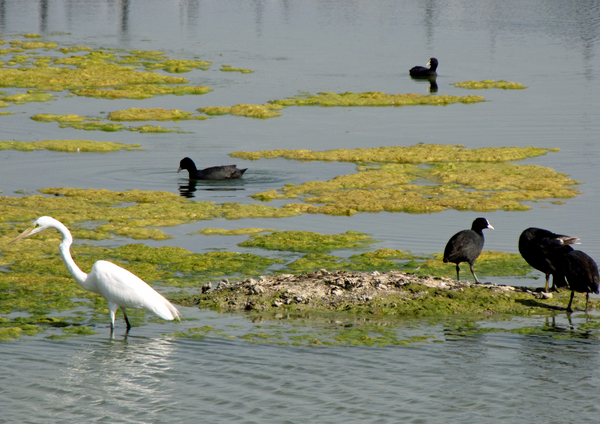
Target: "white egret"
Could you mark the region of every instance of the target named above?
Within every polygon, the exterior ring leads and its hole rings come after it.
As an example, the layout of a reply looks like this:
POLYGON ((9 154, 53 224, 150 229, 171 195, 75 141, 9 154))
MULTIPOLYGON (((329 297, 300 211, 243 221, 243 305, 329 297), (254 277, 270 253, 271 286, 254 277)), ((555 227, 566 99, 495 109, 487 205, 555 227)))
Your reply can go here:
POLYGON ((138 277, 132 273, 110 262, 102 260, 95 262, 89 275, 85 273, 75 264, 70 252, 70 247, 73 241, 72 235, 66 226, 52 217, 44 216, 36 220, 34 224, 8 244, 10 244, 49 228, 54 228, 60 232, 63 239, 59 246, 60 254, 68 270, 77 283, 87 290, 98 294, 107 299, 112 332, 115 325, 115 317, 118 307, 122 310, 128 331, 131 327, 126 312, 126 308, 142 309, 153 313, 166 320, 180 319, 179 311, 166 299, 138 277))

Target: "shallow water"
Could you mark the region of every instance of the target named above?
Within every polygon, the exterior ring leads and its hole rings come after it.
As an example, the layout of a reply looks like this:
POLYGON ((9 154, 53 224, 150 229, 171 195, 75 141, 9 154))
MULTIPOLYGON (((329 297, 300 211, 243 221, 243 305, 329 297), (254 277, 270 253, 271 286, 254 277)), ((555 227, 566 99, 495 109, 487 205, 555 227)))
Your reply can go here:
MULTIPOLYGON (((404 335, 427 334, 431 341, 407 346, 370 347, 297 347, 248 342, 235 336, 252 328, 256 331, 292 331, 297 327, 285 321, 249 322, 240 317, 186 309, 183 315, 198 318, 202 324, 225 330, 227 336, 208 336, 202 340, 174 339, 160 334, 172 327, 189 327, 189 322, 134 328, 128 338, 118 331, 113 341, 107 338, 107 328, 99 329, 99 335, 56 341, 42 339, 0 344, 3 361, 0 376, 6 383, 0 390, 3 407, 2 422, 199 422, 296 423, 304 422, 351 423, 504 422, 595 422, 600 411, 593 399, 600 386, 598 341, 575 332, 565 318, 557 318, 553 327, 559 337, 493 332, 482 335, 463 335, 454 331, 451 324, 403 323, 396 331, 404 335)), ((522 324, 523 319, 485 323, 489 327, 509 329, 522 324)), ((528 325, 545 325, 546 319, 526 319, 528 325)), ((585 319, 576 317, 573 321, 575 328, 585 319)))
MULTIPOLYGON (((241 161, 226 156, 235 150, 352 148, 425 143, 464 144, 467 148, 513 146, 559 147, 562 151, 523 161, 553 168, 580 182, 581 195, 561 205, 539 202, 530 211, 485 213, 497 231, 486 233, 486 249, 517 252, 517 235, 530 225, 581 237, 581 248, 593 257, 600 258, 600 228, 597 217, 600 109, 598 105, 600 2, 432 1, 174 1, 77 1, 32 2, 0 1, 0 40, 27 33, 44 33, 46 41, 106 48, 160 50, 175 58, 198 58, 214 62, 209 70, 182 74, 194 84, 211 86, 215 91, 201 96, 166 96, 144 101, 143 106, 192 111, 200 107, 264 102, 305 92, 383 91, 389 93, 428 93, 429 83, 409 79, 407 70, 435 55, 439 60, 438 94, 479 94, 489 101, 483 104, 440 107, 371 108, 287 108, 281 117, 264 121, 230 116, 173 124, 189 134, 155 134, 84 132, 29 120, 34 113, 98 115, 102 112, 141 106, 136 100, 67 99, 10 107, 19 114, 0 117, 2 140, 85 139, 140 143, 145 151, 92 154, 0 151, 0 190, 6 195, 32 194, 41 187, 69 187, 179 191, 188 181, 176 172, 180 158, 190 156, 201 166, 235 163, 249 169, 241 182, 196 184, 191 195, 198 200, 251 202, 250 194, 316 179, 325 180, 354 170, 354 165, 278 160, 241 161), (502 79, 527 85, 526 91, 467 91, 448 84, 468 80, 502 79), (221 64, 255 70, 251 75, 219 72, 221 64)), ((523 422, 596 422, 598 411, 593 401, 598 391, 598 342, 594 339, 520 335, 505 332, 465 337, 448 336, 441 324, 403 324, 398 331, 435 334, 435 342, 379 348, 271 346, 236 338, 236 332, 261 332, 245 315, 222 315, 187 308, 183 315, 199 321, 135 327, 125 341, 120 331, 111 342, 105 327, 96 335, 56 341, 41 336, 19 342, 0 344, 3 361, 0 378, 11 383, 0 388, 1 422, 62 422, 88 420, 111 422, 207 421, 212 422, 523 422), (235 338, 208 336, 201 340, 174 339, 163 335, 202 324, 228 330, 235 338)), ((241 251, 238 237, 191 237, 187 234, 208 227, 228 228, 257 227, 337 233, 355 229, 381 241, 372 248, 393 248, 428 254, 441 251, 448 237, 467 226, 479 213, 450 211, 428 215, 379 213, 340 217, 309 215, 276 220, 208 221, 164 229, 176 239, 148 245, 177 245, 199 253, 217 249, 241 251)), ((522 285, 543 283, 506 278, 492 281, 522 285)), ((564 332, 570 328, 563 315, 556 318, 564 332)), ((541 325, 542 319, 523 320, 527 326, 541 325)), ((508 328, 524 322, 514 320, 501 324, 508 328)))

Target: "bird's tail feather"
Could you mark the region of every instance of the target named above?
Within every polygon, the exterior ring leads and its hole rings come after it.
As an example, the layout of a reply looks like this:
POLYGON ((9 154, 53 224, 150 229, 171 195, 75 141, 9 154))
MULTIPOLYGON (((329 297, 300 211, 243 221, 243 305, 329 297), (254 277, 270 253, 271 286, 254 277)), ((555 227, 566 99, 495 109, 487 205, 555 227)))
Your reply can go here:
POLYGON ((153 307, 153 312, 160 317, 167 320, 176 320, 181 321, 181 316, 178 310, 174 305, 161 295, 159 294, 161 298, 161 303, 153 307))

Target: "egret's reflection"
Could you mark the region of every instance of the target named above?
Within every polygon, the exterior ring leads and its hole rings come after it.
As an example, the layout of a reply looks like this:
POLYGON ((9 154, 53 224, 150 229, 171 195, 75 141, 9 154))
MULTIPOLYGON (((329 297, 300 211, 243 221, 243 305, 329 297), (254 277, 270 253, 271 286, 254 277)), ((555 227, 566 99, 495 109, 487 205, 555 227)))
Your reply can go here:
POLYGON ((55 381, 61 389, 49 395, 55 403, 56 407, 64 411, 76 409, 84 416, 106 416, 109 421, 125 410, 144 415, 147 404, 159 409, 173 403, 172 394, 173 366, 175 354, 175 346, 169 339, 137 337, 129 335, 121 338, 117 336, 116 340, 92 343, 87 346, 78 346, 72 354, 64 373, 55 381))

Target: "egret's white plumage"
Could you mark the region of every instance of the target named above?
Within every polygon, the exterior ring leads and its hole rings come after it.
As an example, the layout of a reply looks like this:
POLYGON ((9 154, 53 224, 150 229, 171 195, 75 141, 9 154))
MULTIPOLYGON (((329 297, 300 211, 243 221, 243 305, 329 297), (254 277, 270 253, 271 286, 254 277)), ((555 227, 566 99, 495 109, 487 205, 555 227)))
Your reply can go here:
POLYGON ((55 228, 60 232, 63 238, 59 248, 62 259, 73 278, 86 290, 99 294, 107 300, 112 330, 115 324, 115 315, 118 308, 122 309, 128 330, 131 326, 126 313, 126 308, 142 309, 153 313, 166 320, 180 319, 180 315, 177 309, 166 299, 141 279, 132 273, 110 262, 102 260, 96 262, 89 274, 84 273, 76 264, 71 256, 70 249, 73 239, 71 234, 67 227, 57 220, 48 216, 44 216, 36 220, 34 224, 15 239, 11 243, 49 228, 55 228))

